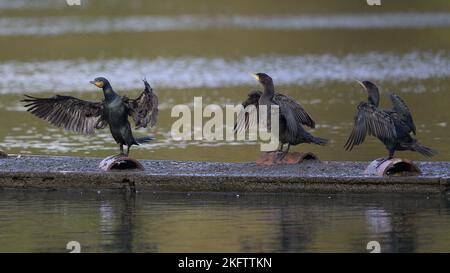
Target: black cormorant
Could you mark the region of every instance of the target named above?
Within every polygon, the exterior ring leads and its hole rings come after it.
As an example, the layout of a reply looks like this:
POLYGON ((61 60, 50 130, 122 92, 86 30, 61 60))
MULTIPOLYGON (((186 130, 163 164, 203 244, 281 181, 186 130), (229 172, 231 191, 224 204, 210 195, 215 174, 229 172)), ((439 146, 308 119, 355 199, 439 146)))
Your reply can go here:
POLYGON ((144 128, 149 124, 152 128, 156 123, 158 112, 158 101, 156 96, 148 82, 144 80, 145 89, 137 99, 130 99, 124 96, 120 96, 115 92, 107 79, 102 77, 99 77, 90 82, 103 90, 104 98, 101 102, 95 102, 85 101, 74 97, 57 95, 50 98, 38 98, 27 95, 23 102, 27 103, 25 106, 30 113, 49 122, 54 125, 63 129, 85 134, 92 134, 95 129, 102 129, 109 125, 110 130, 114 139, 120 146, 120 153, 124 154, 123 146, 127 145, 127 151, 126 155, 128 155, 132 145, 138 145, 145 142, 150 141, 153 137, 134 138, 131 129, 128 116, 132 117, 136 125, 136 129, 140 128, 144 128))
MULTIPOLYGON (((279 140, 281 144, 278 150, 281 160, 288 153, 291 145, 297 145, 303 143, 312 143, 322 145, 326 145, 328 140, 318 137, 312 135, 305 130, 302 125, 305 125, 312 128, 315 128, 315 122, 303 108, 300 104, 290 97, 274 91, 275 90, 272 78, 268 75, 264 73, 253 74, 255 78, 263 87, 263 92, 259 91, 253 91, 248 94, 248 98, 242 103, 243 107, 254 105, 258 109, 259 105, 266 105, 269 112, 269 105, 279 105, 279 140), (288 146, 284 152, 283 148, 286 143, 288 146)), ((249 127, 249 116, 246 115, 245 119, 239 120, 236 126, 236 132, 249 127)), ((268 118, 268 123, 271 121, 268 118)))
POLYGON ((437 153, 436 151, 420 144, 412 135, 416 135, 416 130, 410 110, 402 99, 397 95, 391 92, 390 97, 392 105, 392 109, 383 109, 379 108, 380 93, 377 86, 369 81, 359 82, 368 93, 368 101, 364 101, 359 104, 357 108, 357 113, 354 119, 354 123, 352 131, 345 145, 346 150, 351 151, 354 146, 362 143, 365 139, 366 135, 371 135, 376 137, 383 142, 389 152, 388 158, 383 158, 382 162, 393 158, 395 151, 409 150, 418 152, 425 156, 431 157, 437 153))

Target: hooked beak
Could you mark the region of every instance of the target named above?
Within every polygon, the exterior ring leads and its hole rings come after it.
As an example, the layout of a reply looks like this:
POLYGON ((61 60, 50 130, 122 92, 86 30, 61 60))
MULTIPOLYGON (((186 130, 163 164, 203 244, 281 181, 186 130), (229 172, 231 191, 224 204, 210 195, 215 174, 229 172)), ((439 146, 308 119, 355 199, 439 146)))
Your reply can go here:
POLYGON ((102 81, 90 81, 90 83, 98 87, 98 88, 102 88, 104 84, 102 81))
POLYGON ((360 81, 358 80, 354 80, 359 84, 366 90, 367 90, 366 86, 360 81))
POLYGON ((252 76, 258 81, 260 81, 260 77, 255 73, 251 73, 252 76))

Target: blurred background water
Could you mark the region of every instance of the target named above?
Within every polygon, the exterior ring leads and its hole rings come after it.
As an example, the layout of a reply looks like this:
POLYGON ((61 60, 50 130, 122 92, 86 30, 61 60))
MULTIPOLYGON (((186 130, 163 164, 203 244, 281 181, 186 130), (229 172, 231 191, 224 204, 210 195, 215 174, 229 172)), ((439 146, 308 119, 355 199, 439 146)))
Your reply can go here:
MULTIPOLYGON (((402 96, 413 112, 420 141, 440 152, 433 160, 449 160, 450 145, 445 140, 450 136, 448 126, 450 114, 447 110, 450 67, 450 3, 442 1, 383 1, 382 7, 368 6, 363 0, 333 1, 292 0, 274 1, 264 0, 224 1, 193 0, 188 4, 184 1, 104 1, 82 0, 80 6, 69 6, 62 0, 33 1, 29 0, 13 1, 1 0, 0 8, 0 148, 11 154, 79 155, 104 157, 118 151, 107 129, 92 136, 83 136, 57 129, 25 112, 19 101, 25 93, 40 96, 66 94, 92 100, 100 100, 103 94, 87 82, 98 76, 106 76, 119 93, 133 98, 142 90, 142 79, 146 76, 160 98, 160 117, 156 128, 136 131, 135 135, 156 135, 156 141, 133 149, 133 157, 144 159, 206 160, 217 161, 253 161, 260 153, 258 144, 241 142, 173 141, 170 136, 171 125, 177 119, 170 117, 171 108, 178 103, 192 105, 194 96, 202 96, 204 104, 239 104, 249 91, 260 88, 248 72, 266 72, 273 77, 278 90, 297 99, 319 124, 313 133, 333 140, 328 148, 302 144, 292 150, 309 150, 315 152, 324 160, 369 160, 386 154, 383 145, 371 138, 351 153, 343 152, 343 145, 350 132, 356 105, 367 96, 354 79, 375 81, 383 94, 394 91, 402 96)), ((419 154, 405 152, 401 155, 416 160, 425 160, 419 154)), ((383 95, 382 106, 389 107, 389 100, 383 95)))

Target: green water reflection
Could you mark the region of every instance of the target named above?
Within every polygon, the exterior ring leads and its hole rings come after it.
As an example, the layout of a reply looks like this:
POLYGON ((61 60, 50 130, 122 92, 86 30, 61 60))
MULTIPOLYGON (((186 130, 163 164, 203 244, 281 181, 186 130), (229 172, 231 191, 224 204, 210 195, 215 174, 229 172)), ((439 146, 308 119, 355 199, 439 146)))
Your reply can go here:
POLYGON ((56 192, 4 191, 0 192, 0 252, 68 252, 65 248, 67 242, 74 240, 81 243, 83 252, 367 252, 366 247, 367 242, 375 240, 380 242, 382 252, 448 252, 450 244, 448 232, 450 225, 449 197, 405 194, 374 194, 370 195, 320 194, 237 194, 162 193, 140 192, 136 196, 123 193, 86 191, 56 192))

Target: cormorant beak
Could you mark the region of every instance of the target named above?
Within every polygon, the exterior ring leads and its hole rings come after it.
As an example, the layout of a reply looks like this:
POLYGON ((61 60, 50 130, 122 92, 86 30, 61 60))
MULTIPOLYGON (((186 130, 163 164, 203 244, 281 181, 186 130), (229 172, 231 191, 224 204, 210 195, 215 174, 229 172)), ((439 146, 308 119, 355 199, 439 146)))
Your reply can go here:
POLYGON ((102 88, 104 84, 102 81, 90 81, 90 83, 100 88, 102 88))
POLYGON ((255 73, 251 73, 252 76, 258 81, 260 81, 260 77, 255 73))
POLYGON ((354 80, 361 85, 366 91, 367 89, 367 88, 361 81, 357 80, 354 80))

